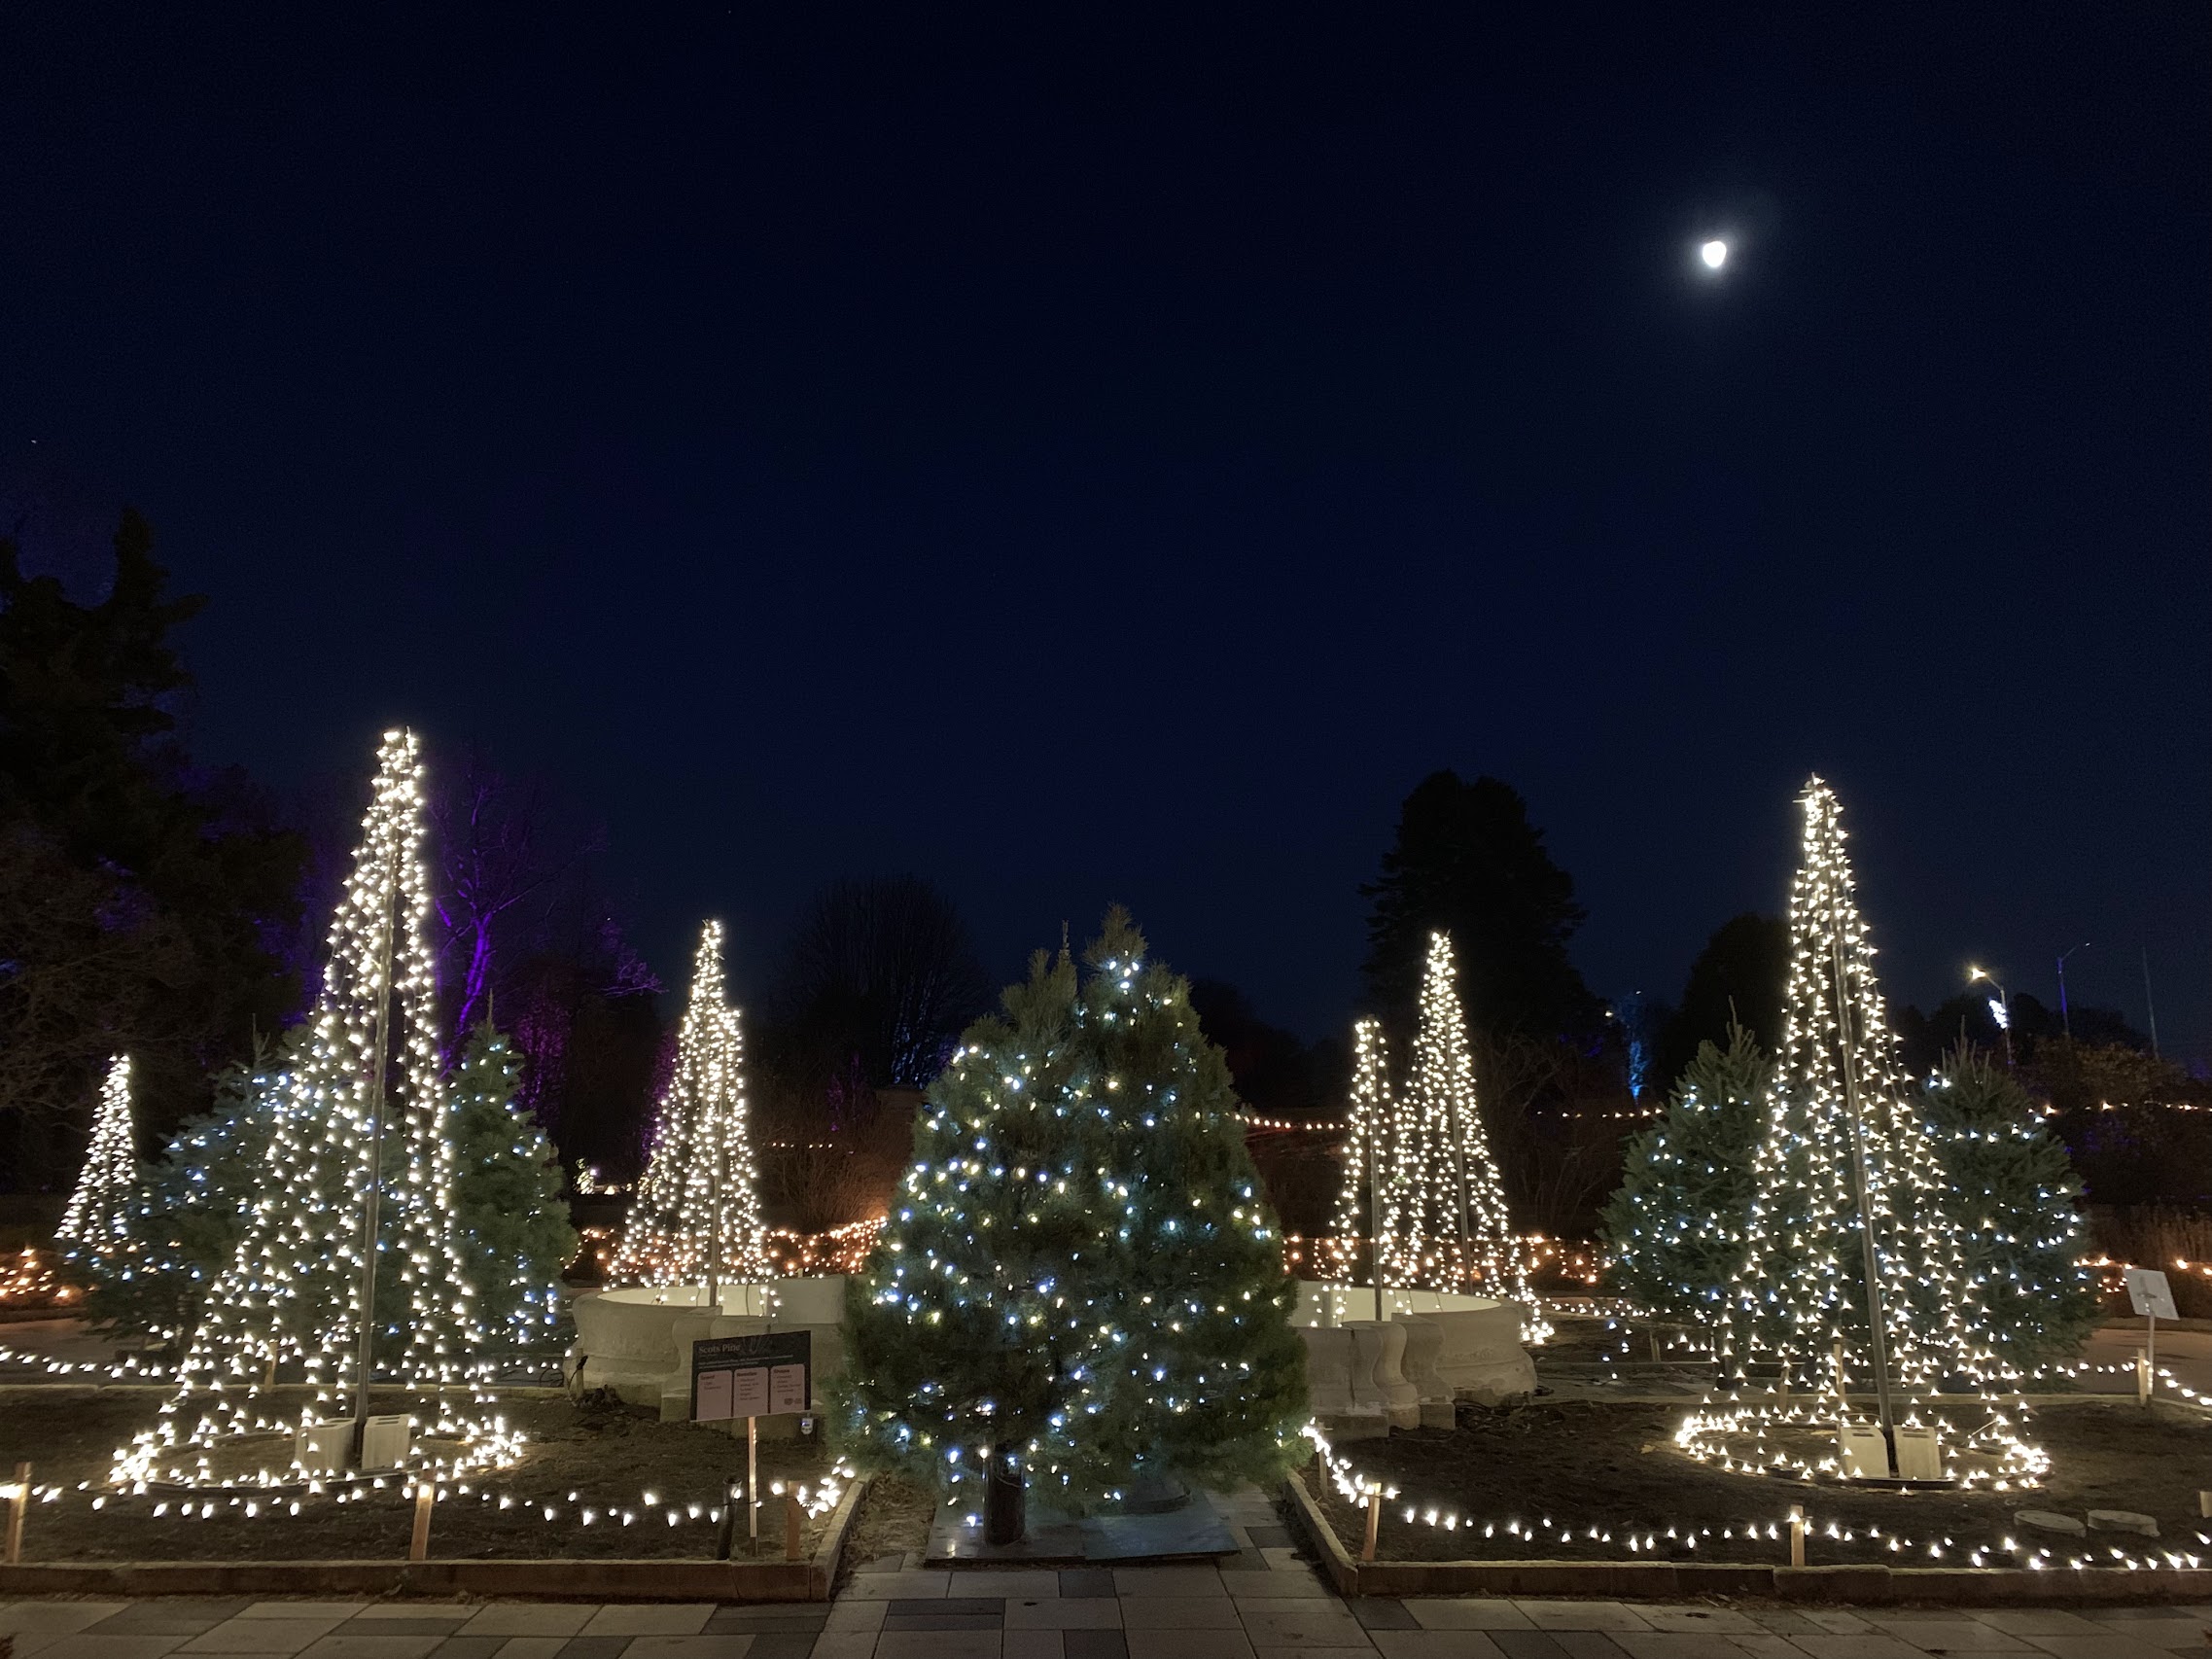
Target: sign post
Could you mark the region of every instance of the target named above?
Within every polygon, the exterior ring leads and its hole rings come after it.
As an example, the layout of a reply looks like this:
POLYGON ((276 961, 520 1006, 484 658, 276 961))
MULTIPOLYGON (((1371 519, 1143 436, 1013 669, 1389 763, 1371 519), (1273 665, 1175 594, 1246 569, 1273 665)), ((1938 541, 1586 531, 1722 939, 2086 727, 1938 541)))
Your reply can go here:
POLYGON ((803 1414, 811 1409, 811 1332, 800 1330, 699 1339, 691 1345, 691 1414, 693 1422, 747 1421, 747 1466, 746 1495, 749 1538, 756 1545, 758 1536, 757 1419, 764 1415, 803 1414))
POLYGON ((2139 1397, 2146 1405, 2150 1401, 2155 1384, 2156 1324, 2160 1316, 2171 1321, 2178 1317, 2169 1283, 2163 1271, 2127 1266, 2124 1277, 2132 1311, 2147 1318, 2147 1348, 2139 1366, 2139 1397))

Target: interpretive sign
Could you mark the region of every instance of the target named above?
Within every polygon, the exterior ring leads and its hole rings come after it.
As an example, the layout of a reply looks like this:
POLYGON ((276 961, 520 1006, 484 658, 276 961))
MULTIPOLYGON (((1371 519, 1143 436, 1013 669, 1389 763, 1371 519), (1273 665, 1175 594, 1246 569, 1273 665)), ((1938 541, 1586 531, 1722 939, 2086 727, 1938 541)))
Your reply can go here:
POLYGON ((692 1421, 703 1422, 804 1413, 811 1405, 811 1332, 800 1330, 703 1339, 692 1344, 691 1411, 692 1421))

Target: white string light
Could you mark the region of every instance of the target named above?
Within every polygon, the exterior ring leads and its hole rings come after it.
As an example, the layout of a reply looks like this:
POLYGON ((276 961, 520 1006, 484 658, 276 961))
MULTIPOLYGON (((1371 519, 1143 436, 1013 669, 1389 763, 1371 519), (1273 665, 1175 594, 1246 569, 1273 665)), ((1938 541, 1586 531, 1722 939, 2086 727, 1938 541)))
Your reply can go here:
POLYGON ((138 1173, 132 1113, 131 1068, 128 1055, 119 1054, 110 1059, 83 1170, 55 1233, 67 1260, 84 1263, 96 1277, 107 1272, 106 1263, 130 1252, 129 1207, 138 1173))

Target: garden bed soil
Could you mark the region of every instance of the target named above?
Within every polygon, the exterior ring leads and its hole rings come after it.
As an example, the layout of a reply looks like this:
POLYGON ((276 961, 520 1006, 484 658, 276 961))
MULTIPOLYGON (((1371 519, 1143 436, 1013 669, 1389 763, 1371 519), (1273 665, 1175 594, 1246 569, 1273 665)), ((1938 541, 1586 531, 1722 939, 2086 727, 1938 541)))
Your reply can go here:
POLYGON ((904 1558, 910 1551, 918 1555, 926 1547, 936 1500, 919 1484, 895 1475, 879 1475, 869 1481, 846 1539, 836 1590, 841 1591, 853 1572, 889 1558, 904 1558))
MULTIPOLYGON (((734 1437, 720 1425, 663 1424, 652 1414, 595 1394, 579 1403, 560 1394, 498 1394, 496 1408, 528 1442, 516 1466, 470 1479, 466 1496, 450 1490, 434 1513, 429 1551, 433 1559, 670 1559, 714 1557, 718 1529, 707 1517, 730 1479, 743 1480, 747 1459, 742 1421, 734 1437)), ((271 1511, 265 1500, 253 1519, 221 1493, 202 1494, 186 1519, 175 1492, 108 1499, 97 1511, 115 1451, 154 1422, 167 1392, 161 1389, 40 1386, 0 1390, 0 1470, 31 1460, 34 1485, 65 1488, 60 1499, 31 1506, 22 1546, 25 1562, 369 1560, 405 1557, 414 1501, 398 1478, 357 1501, 305 1496, 299 1515, 271 1511)), ((815 1442, 762 1439, 759 1444, 760 1484, 819 1481, 829 1461, 815 1442)), ((785 1506, 772 1497, 760 1512, 760 1560, 783 1558, 785 1506)), ((807 1521, 801 1546, 811 1554, 827 1515, 807 1521)), ((405 1409, 404 1395, 371 1397, 378 1412, 405 1409)), ((741 1517, 733 1559, 749 1559, 741 1517)))
MULTIPOLYGON (((1534 1402, 1496 1410, 1461 1404, 1455 1430, 1408 1430, 1348 1445, 1343 1453, 1358 1472, 1396 1487, 1400 1496, 1385 1503, 1377 1556, 1385 1560, 1788 1562, 1786 1517, 1792 1503, 1803 1503, 1812 1524, 1808 1560, 1814 1565, 1965 1566, 1972 1548, 2029 1537, 2013 1519, 2022 1508, 2055 1511, 2080 1519, 2091 1508, 2147 1512, 2160 1524, 2160 1539, 2092 1532, 2086 1539, 2031 1535, 2059 1557, 2165 1549, 2205 1556, 2212 1522, 2199 1519, 2197 1494, 2212 1466, 2212 1422, 2167 1409, 2153 1415, 2131 1401, 2084 1398, 2040 1408, 2028 1430, 2054 1461, 2046 1485, 2026 1492, 1894 1491, 1729 1473, 1687 1458, 1672 1443, 1686 1408, 1653 1403, 1534 1402), (1457 1530, 1403 1520, 1407 1507, 1458 1514, 1457 1530), (1824 1535, 1830 1520, 1858 1536, 1851 1542, 1824 1535), (1930 1557, 1927 1544, 1951 1539, 1941 1558, 1930 1557), (1699 1530, 1695 1549, 1681 1541, 1691 1528, 1699 1530), (1893 1551, 1893 1535, 1914 1545, 1893 1551)), ((1356 1558, 1364 1541, 1365 1512, 1329 1487, 1319 1501, 1336 1535, 1356 1558)), ((2011 1555, 1991 1555, 1988 1565, 2018 1565, 2011 1555)))

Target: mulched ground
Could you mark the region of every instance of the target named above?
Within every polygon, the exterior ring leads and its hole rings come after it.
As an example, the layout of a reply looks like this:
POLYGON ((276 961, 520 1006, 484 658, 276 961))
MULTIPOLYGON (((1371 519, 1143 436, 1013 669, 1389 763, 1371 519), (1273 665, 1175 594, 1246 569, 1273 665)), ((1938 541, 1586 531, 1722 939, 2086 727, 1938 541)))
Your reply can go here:
POLYGON ((870 1482, 847 1537, 838 1586, 839 1590, 855 1571, 925 1547, 935 1507, 934 1498, 924 1488, 899 1476, 880 1475, 870 1482))
MULTIPOLYGON (((1385 1505, 1378 1554, 1402 1560, 1693 1560, 1772 1563, 1788 1561, 1784 1519, 1792 1502, 1803 1502, 1813 1523, 1809 1563, 1881 1562, 1894 1566, 1969 1565, 1970 1550, 2020 1533, 2012 1518, 2019 1509, 2046 1509, 2082 1517, 2090 1507, 2150 1513, 2160 1523, 2161 1539, 2092 1533, 2087 1541, 2038 1537, 2058 1555, 2158 1547, 2212 1556, 2199 1532, 2212 1534, 2212 1522, 2197 1517, 2197 1489, 2212 1482, 2212 1422, 2154 1418, 2131 1402, 2083 1399, 2040 1408, 2031 1430, 2054 1462, 2048 1485, 2028 1493, 1891 1492, 1729 1474, 1687 1459, 1671 1443, 1685 1409, 1667 1405, 1540 1401, 1497 1410, 1461 1405, 1457 1430, 1397 1431, 1387 1440, 1352 1442, 1341 1450, 1358 1471, 1397 1486, 1400 1499, 1385 1505), (1455 1531, 1403 1520, 1407 1506, 1459 1515, 1455 1531), (1830 1520, 1859 1536, 1851 1542, 1823 1535, 1830 1520), (1926 1545, 1952 1540, 1939 1560, 1926 1545), (1699 1532, 1695 1549, 1682 1540, 1692 1528, 1699 1532), (1892 1550, 1893 1535, 1913 1546, 1892 1550)), ((1339 1535, 1356 1555, 1364 1536, 1364 1511, 1330 1491, 1323 1506, 1339 1535)), ((2013 1565, 2011 1557, 1990 1556, 1986 1565, 2013 1565)))
MULTIPOLYGON (((743 1479, 746 1456, 742 1423, 734 1439, 719 1427, 661 1423, 654 1414, 595 1394, 579 1404, 561 1394, 502 1396, 498 1408, 529 1440, 520 1465, 472 1481, 468 1495, 450 1494, 435 1511, 430 1548, 433 1558, 705 1558, 716 1552, 717 1529, 708 1516, 729 1479, 743 1479)), ((25 1531, 24 1560, 368 1559, 404 1557, 411 1527, 412 1500, 395 1484, 354 1502, 304 1497, 298 1516, 262 1505, 254 1519, 220 1495, 202 1495, 187 1519, 174 1493, 110 1500, 97 1511, 90 1501, 104 1491, 114 1451, 154 1421, 164 1391, 40 1386, 0 1389, 0 1471, 32 1460, 34 1485, 67 1488, 60 1500, 32 1506, 25 1531), (211 1502, 214 1514, 199 1519, 197 1505, 211 1502)), ((759 1445, 760 1484, 819 1480, 828 1461, 815 1443, 763 1440, 759 1445)), ((761 1510, 761 1553, 781 1558, 785 1522, 780 1499, 761 1510)), ((404 1409, 402 1396, 372 1400, 377 1411, 404 1409)), ((811 1551, 818 1524, 808 1524, 804 1545, 811 1551)), ((737 1556, 745 1554, 741 1512, 737 1556)))

